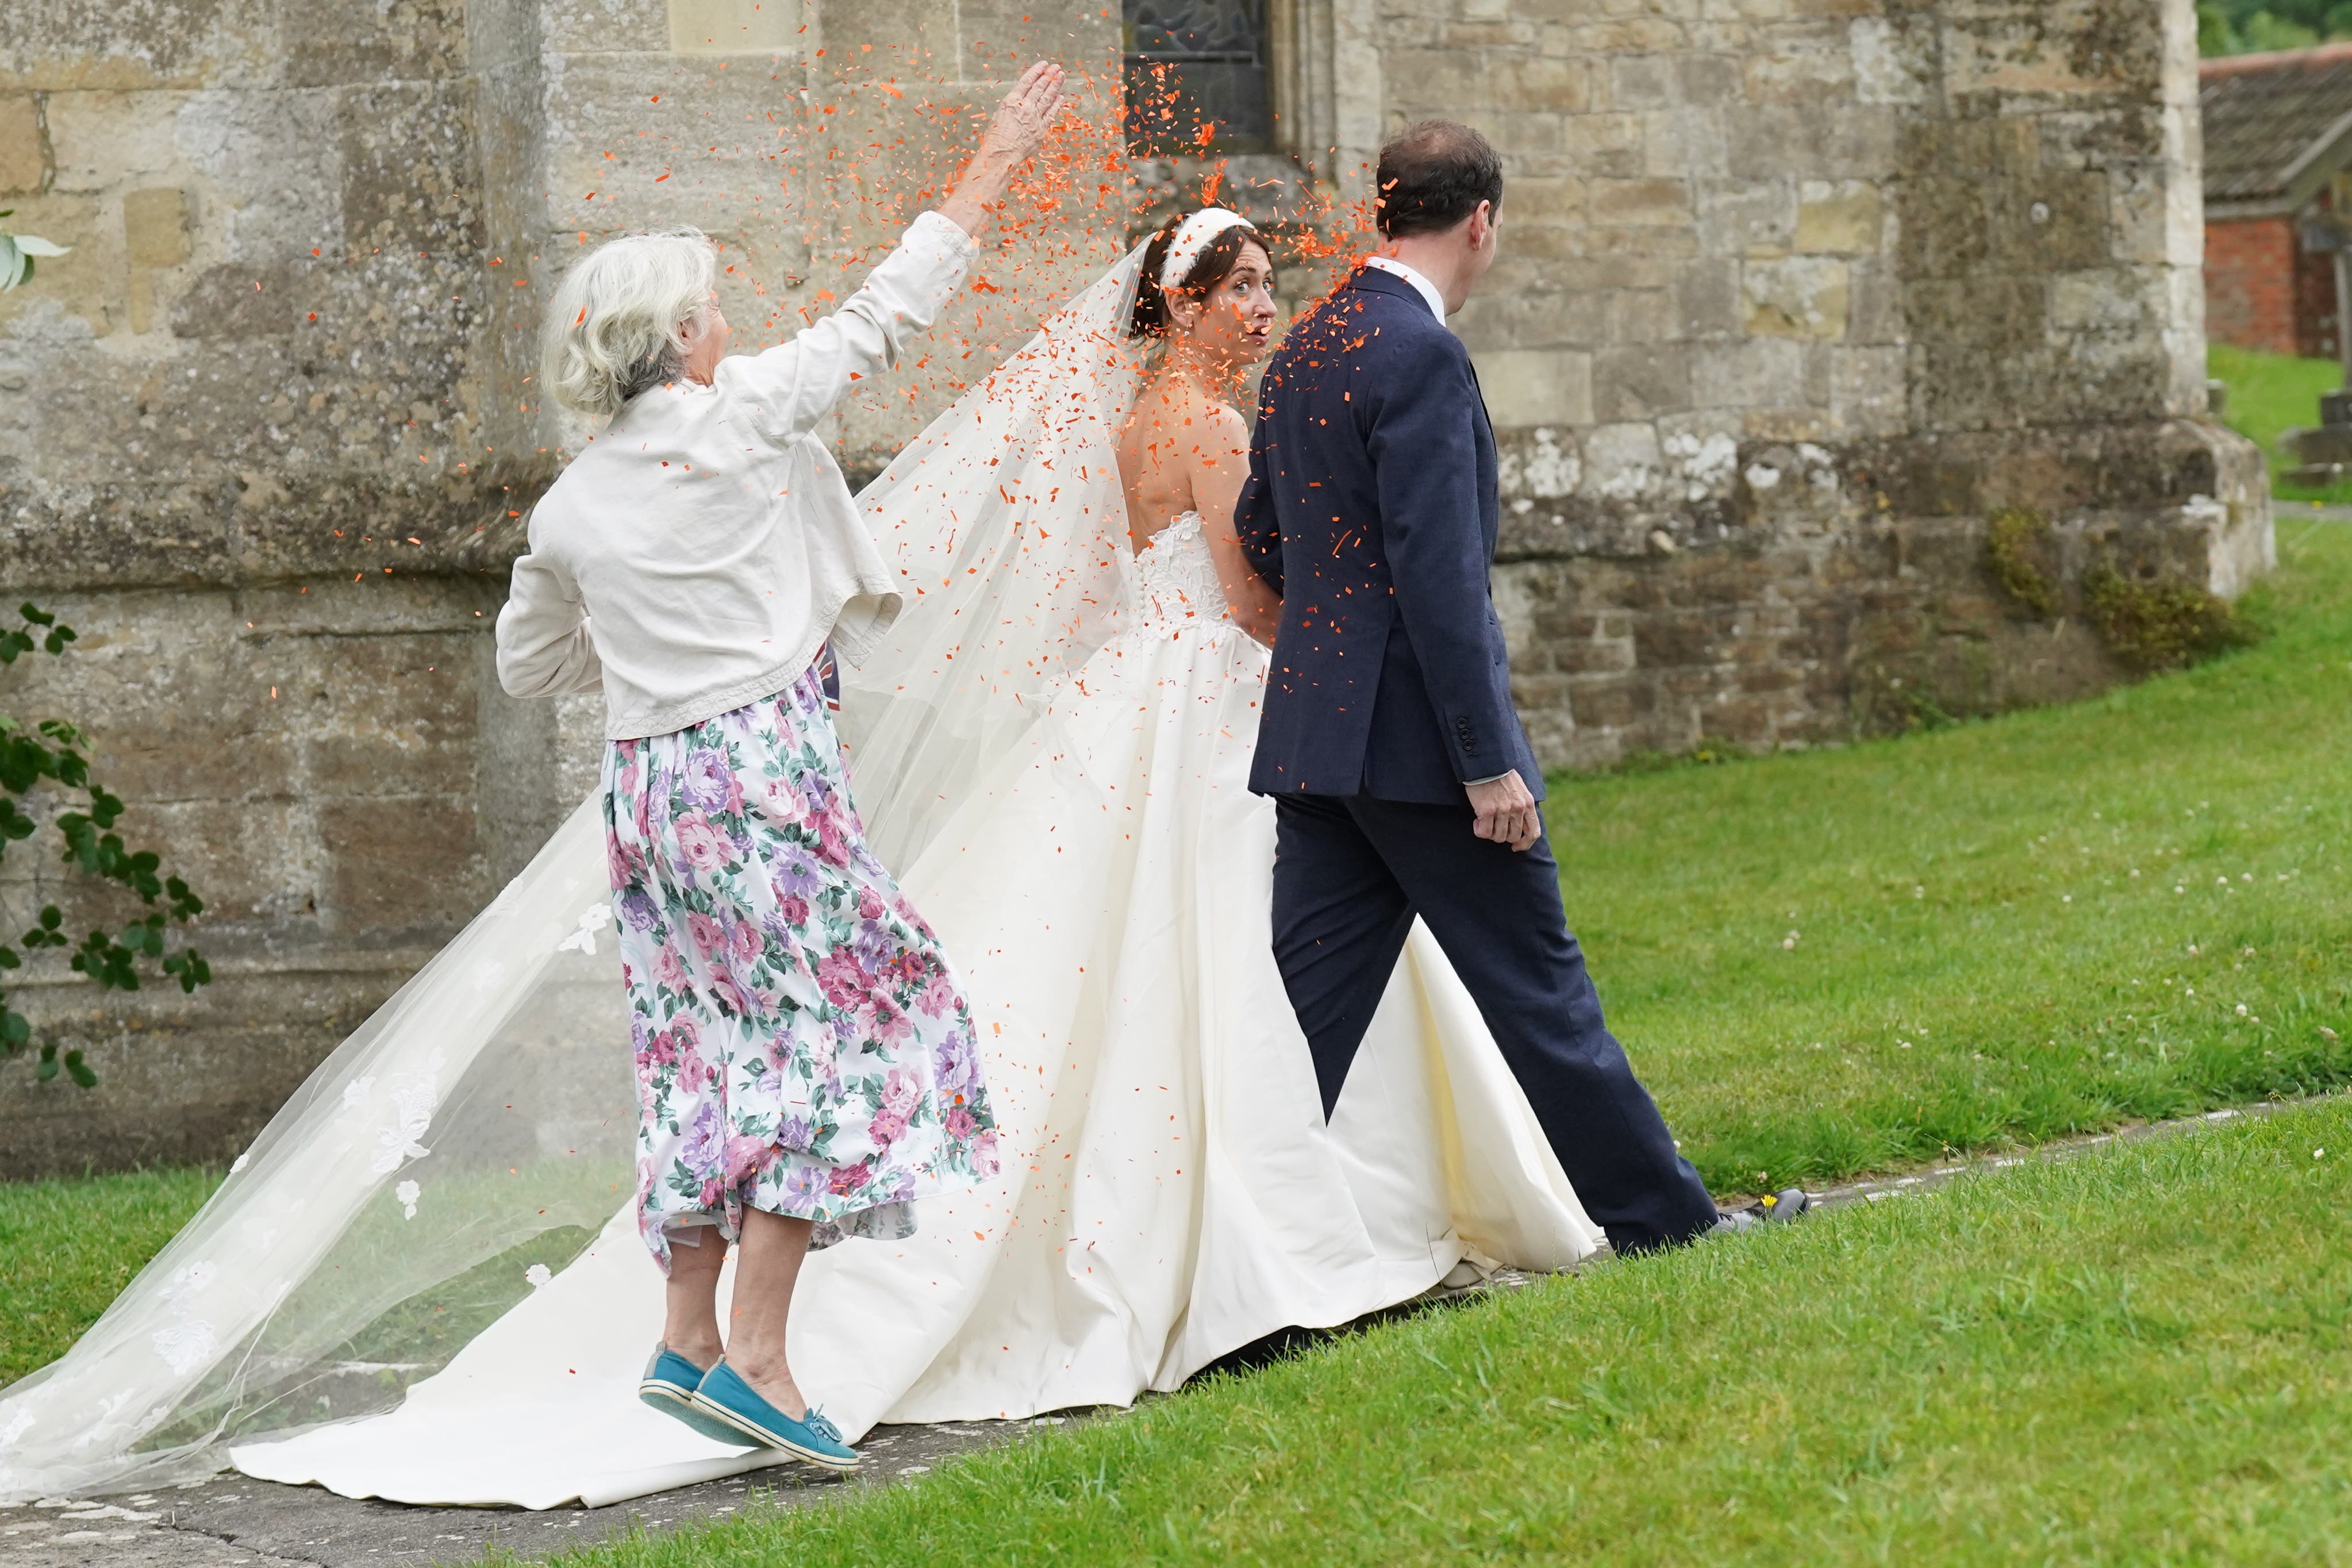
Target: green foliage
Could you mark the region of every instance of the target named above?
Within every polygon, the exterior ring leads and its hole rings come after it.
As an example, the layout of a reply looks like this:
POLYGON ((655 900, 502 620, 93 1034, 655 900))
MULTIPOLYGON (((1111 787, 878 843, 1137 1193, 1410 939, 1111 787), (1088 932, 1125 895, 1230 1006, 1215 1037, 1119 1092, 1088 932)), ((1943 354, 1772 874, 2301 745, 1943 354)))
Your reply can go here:
POLYGON ((2053 616, 2059 609, 2055 534, 2047 520, 2035 510, 2011 508, 1994 512, 1990 521, 1987 546, 1990 566, 1996 580, 2006 593, 2038 616, 2053 616))
MULTIPOLYGON (((64 930, 62 911, 53 904, 43 907, 15 945, 0 942, 0 975, 22 969, 27 957, 50 949, 74 948, 68 967, 103 989, 138 990, 142 959, 190 993, 211 979, 208 964, 194 947, 170 948, 164 936, 167 921, 187 922, 202 912, 205 904, 179 877, 165 875, 157 852, 131 849, 112 828, 125 809, 124 802, 90 778, 87 739, 78 728, 61 720, 42 720, 29 726, 0 711, 0 850, 35 836, 39 823, 20 803, 43 785, 80 795, 79 808, 63 811, 54 819, 67 864, 89 876, 121 885, 151 909, 113 932, 93 928, 77 944, 64 930)), ((76 633, 31 603, 19 605, 20 626, 0 630, 0 666, 37 652, 61 658, 76 640, 76 633)), ((44 1041, 38 1050, 36 1078, 46 1083, 62 1070, 81 1088, 95 1088, 99 1078, 78 1048, 60 1051, 55 1041, 44 1041)), ((15 1056, 33 1044, 31 1021, 9 1005, 9 992, 0 987, 0 1056, 15 1056)))
MULTIPOLYGON (((70 247, 60 247, 39 237, 0 232, 0 292, 5 292, 35 277, 35 258, 61 256, 68 253, 70 247)), ((0 209, 0 219, 12 216, 14 209, 0 209)))
POLYGON ((2197 6, 2200 53, 2209 58, 2245 53, 2302 48, 2321 43, 2352 38, 2352 0, 2200 0, 2197 6))
POLYGON ((2084 598, 2089 619, 2104 642, 2121 658, 2143 670, 2178 668, 2253 642, 2256 633, 2230 603, 2196 584, 2168 576, 2142 582, 2126 577, 2108 563, 2100 563, 2084 575, 2084 598))

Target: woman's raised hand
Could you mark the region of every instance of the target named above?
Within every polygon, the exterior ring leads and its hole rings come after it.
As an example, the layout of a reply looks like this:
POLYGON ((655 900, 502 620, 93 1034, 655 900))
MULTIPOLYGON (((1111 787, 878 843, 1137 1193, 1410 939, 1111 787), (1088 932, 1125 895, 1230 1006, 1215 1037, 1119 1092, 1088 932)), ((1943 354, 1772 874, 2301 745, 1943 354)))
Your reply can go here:
POLYGON ((1037 153, 1057 115, 1064 94, 1064 68, 1050 61, 1041 60, 1030 66, 1001 102, 982 142, 979 156, 984 160, 994 156, 1016 166, 1037 153))
POLYGON ((1061 108, 1065 78, 1062 67, 1043 59, 1032 65, 1002 100, 979 149, 952 194, 940 205, 939 212, 976 237, 987 221, 989 209, 1001 200, 1013 174, 1040 149, 1061 108))

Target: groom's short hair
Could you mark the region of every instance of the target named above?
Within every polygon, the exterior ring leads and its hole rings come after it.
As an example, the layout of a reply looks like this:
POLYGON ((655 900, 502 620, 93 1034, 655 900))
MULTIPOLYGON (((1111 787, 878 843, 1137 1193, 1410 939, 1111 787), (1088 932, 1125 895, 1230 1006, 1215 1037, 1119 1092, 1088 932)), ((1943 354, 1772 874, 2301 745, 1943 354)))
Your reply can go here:
POLYGON ((1499 213, 1504 184, 1500 155, 1478 131, 1455 121, 1435 119, 1422 121, 1388 142, 1381 150, 1377 168, 1379 231, 1391 238, 1446 230, 1465 220, 1484 200, 1499 213))

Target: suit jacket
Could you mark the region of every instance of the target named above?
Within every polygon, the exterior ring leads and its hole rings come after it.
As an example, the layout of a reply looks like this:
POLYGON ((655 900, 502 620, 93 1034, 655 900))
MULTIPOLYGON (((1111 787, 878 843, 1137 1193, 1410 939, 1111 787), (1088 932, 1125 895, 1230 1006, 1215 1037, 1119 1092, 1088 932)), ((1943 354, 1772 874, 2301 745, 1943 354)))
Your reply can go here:
POLYGON ((1235 527, 1251 565, 1285 599, 1250 784, 1256 794, 1364 795, 1392 801, 1465 805, 1465 783, 1515 770, 1540 799, 1542 778, 1510 698, 1507 655, 1488 579, 1500 521, 1496 446, 1467 350, 1403 278, 1364 268, 1297 322, 1268 365, 1235 527))

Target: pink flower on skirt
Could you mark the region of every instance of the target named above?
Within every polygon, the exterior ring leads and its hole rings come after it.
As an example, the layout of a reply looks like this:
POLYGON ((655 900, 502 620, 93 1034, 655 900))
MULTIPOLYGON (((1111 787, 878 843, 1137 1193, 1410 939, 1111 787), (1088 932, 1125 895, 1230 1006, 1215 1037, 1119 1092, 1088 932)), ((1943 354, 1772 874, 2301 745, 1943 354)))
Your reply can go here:
POLYGON ((807 900, 798 896, 786 896, 780 900, 779 912, 787 924, 795 928, 805 928, 809 921, 811 911, 807 900))
POLYGON ((880 1045, 887 1047, 913 1038, 915 1027, 906 1013, 886 998, 877 996, 872 1000, 869 1029, 872 1037, 880 1045))
POLYGON ((845 951, 836 950, 828 952, 820 960, 817 968, 817 980, 828 1001, 838 1006, 855 1006, 865 999, 866 985, 866 978, 853 956, 845 951))
POLYGON ((856 1191, 871 1181, 872 1173, 866 1162, 860 1161, 850 1164, 835 1168, 830 1173, 829 1184, 832 1194, 847 1194, 856 1191))
POLYGON ((924 987, 916 1004, 917 1007, 929 1017, 938 1018, 949 1016, 955 1011, 960 1000, 955 984, 948 975, 942 973, 934 975, 924 987))
POLYGON ((730 950, 726 928, 717 918, 698 913, 691 913, 687 916, 688 931, 697 949, 707 961, 724 955, 730 950))
POLYGON ((606 840, 608 855, 608 885, 617 892, 635 880, 643 867, 642 858, 634 847, 623 845, 615 835, 608 834, 606 840))
POLYGON ((712 977, 711 989, 716 999, 725 1007, 739 1016, 749 1017, 756 1011, 751 998, 731 975, 722 971, 712 977))
POLYGON ((665 942, 656 951, 654 966, 656 984, 682 995, 691 989, 689 977, 681 960, 672 946, 665 942))
POLYGON ((959 1105, 948 1110, 943 1120, 946 1132, 952 1141, 959 1142, 966 1142, 971 1138, 976 1125, 976 1120, 969 1110, 959 1105))
POLYGON ((718 1075, 716 1070, 693 1047, 686 1046, 678 1051, 679 1086, 684 1094, 699 1095, 706 1086, 715 1080, 718 1075))
POLYGON ((724 1156, 726 1179, 730 1185, 739 1184, 747 1178, 766 1170, 773 1162, 777 1152, 772 1144, 757 1137, 738 1135, 728 1139, 724 1156))
POLYGON ((670 1030, 681 1052, 698 1052, 700 1041, 698 1026, 690 1016, 681 1015, 671 1023, 670 1030))
POLYGON ((679 852, 691 866, 700 871, 721 870, 730 863, 731 848, 725 836, 700 811, 688 811, 673 820, 673 829, 679 852))
POLYGON ((756 924, 747 921, 736 923, 732 932, 732 952, 738 960, 746 964, 757 963, 763 955, 765 947, 764 937, 756 924))
POLYGON ((846 865, 850 858, 846 831, 839 818, 838 811, 829 811, 819 820, 820 855, 826 863, 838 867, 846 865))
POLYGON ((803 797, 789 776, 766 780, 760 803, 761 813, 772 821, 784 826, 799 826, 807 823, 809 812, 803 797))

